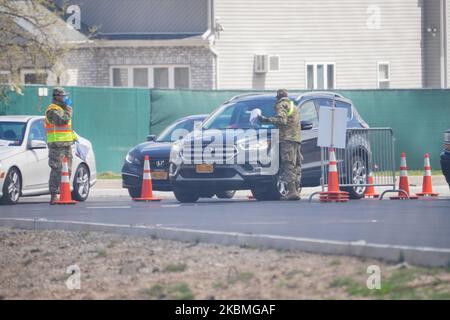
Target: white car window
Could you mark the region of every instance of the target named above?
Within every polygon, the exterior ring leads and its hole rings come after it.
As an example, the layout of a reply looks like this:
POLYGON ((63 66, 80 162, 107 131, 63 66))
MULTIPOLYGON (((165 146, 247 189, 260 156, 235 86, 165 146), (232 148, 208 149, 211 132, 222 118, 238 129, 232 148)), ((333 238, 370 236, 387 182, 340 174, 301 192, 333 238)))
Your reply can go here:
POLYGON ((43 120, 40 120, 36 121, 31 125, 29 137, 29 141, 36 140, 42 141, 46 142, 46 134, 44 126, 44 122, 43 120))
POLYGON ((26 122, 16 122, 0 121, 0 140, 3 141, 1 145, 14 146, 20 146, 23 141, 26 128, 26 122))

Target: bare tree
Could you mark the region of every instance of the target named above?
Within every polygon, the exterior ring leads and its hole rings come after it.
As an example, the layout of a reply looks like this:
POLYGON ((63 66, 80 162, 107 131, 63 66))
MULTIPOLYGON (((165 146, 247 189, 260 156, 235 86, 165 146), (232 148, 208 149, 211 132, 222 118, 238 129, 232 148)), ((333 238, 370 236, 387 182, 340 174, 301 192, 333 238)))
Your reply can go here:
POLYGON ((4 97, 6 92, 12 90, 21 93, 21 84, 20 70, 23 68, 34 68, 36 73, 36 77, 39 77, 39 71, 45 69, 51 68, 64 54, 67 49, 67 45, 57 37, 58 28, 63 22, 61 19, 64 13, 63 9, 55 6, 52 0, 0 0, 0 70, 9 72, 8 76, 10 83, 8 86, 4 86, 0 95, 4 97))

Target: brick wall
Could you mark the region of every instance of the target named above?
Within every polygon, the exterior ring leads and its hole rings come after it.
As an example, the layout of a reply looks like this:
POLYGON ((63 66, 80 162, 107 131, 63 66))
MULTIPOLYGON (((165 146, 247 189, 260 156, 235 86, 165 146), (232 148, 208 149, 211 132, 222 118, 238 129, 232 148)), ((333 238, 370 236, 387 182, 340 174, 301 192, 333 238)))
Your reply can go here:
POLYGON ((215 85, 214 81, 215 77, 214 56, 208 48, 200 47, 115 47, 111 48, 85 48, 73 49, 64 59, 63 64, 67 70, 61 78, 62 85, 95 86, 110 86, 110 66, 119 65, 174 65, 181 64, 190 66, 191 78, 191 89, 214 89, 215 85))

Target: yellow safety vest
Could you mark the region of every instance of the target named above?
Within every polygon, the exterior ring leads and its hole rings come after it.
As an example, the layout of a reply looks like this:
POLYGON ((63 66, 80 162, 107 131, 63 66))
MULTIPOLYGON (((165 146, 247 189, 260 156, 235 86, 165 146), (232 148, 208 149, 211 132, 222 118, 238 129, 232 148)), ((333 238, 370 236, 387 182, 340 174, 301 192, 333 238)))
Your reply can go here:
POLYGON ((60 142, 72 142, 76 140, 76 136, 72 129, 72 122, 70 119, 67 125, 55 125, 51 123, 47 117, 47 111, 54 109, 64 111, 61 107, 55 104, 51 104, 46 111, 45 123, 45 127, 47 135, 47 143, 60 142))
POLYGON ((293 102, 294 101, 289 100, 289 110, 287 114, 288 117, 292 115, 294 111, 295 106, 293 102))

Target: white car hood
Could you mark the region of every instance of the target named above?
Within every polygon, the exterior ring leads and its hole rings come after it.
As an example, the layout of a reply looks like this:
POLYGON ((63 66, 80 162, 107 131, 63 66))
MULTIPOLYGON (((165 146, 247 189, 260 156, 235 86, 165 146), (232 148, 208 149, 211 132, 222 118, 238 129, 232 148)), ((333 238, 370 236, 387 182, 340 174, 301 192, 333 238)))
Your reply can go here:
POLYGON ((21 153, 22 149, 21 147, 17 146, 0 146, 0 160, 4 160, 8 158, 17 154, 21 153))

